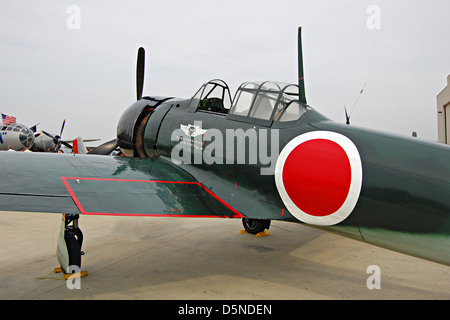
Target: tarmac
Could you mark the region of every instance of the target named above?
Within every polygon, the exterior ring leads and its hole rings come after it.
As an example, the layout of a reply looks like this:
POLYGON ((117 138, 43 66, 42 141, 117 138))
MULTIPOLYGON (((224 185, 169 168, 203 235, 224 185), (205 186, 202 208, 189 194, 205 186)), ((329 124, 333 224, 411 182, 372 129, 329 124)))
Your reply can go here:
POLYGON ((62 275, 52 271, 59 266, 56 257, 56 245, 61 217, 55 214, 0 212, 0 300, 52 300, 56 299, 99 300, 315 300, 392 300, 403 299, 426 300, 431 299, 446 300, 450 298, 450 267, 397 253, 308 227, 300 224, 272 221, 269 235, 262 237, 239 233, 243 228, 239 219, 84 216, 80 216, 80 227, 84 234, 82 269, 88 272, 88 276, 79 279, 78 287, 74 287, 74 280, 64 280, 62 275), (378 266, 378 288, 369 289, 374 273, 372 266, 378 266))

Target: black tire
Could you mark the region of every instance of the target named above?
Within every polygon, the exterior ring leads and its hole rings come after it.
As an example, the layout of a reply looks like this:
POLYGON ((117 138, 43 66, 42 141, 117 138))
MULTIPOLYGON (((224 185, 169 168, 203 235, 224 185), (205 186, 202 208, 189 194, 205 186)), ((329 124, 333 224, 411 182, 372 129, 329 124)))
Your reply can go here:
POLYGON ((264 230, 269 228, 271 220, 254 219, 244 218, 242 219, 243 225, 244 227, 247 232, 251 234, 256 234, 264 231, 264 230))

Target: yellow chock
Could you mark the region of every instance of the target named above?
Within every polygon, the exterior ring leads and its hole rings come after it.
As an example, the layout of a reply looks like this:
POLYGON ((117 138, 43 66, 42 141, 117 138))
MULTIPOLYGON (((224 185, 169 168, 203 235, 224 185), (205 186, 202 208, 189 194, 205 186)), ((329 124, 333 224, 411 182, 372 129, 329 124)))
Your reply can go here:
MULTIPOLYGON (((66 280, 70 278, 71 279, 84 277, 88 275, 88 272, 86 271, 80 271, 82 272, 68 274, 64 274, 64 279, 66 280)), ((58 268, 54 268, 53 273, 62 273, 63 271, 61 267, 56 267, 58 268)))
MULTIPOLYGON (((265 230, 261 232, 260 232, 255 235, 257 237, 262 237, 268 235, 269 235, 269 230, 265 230)), ((240 230, 240 232, 238 233, 243 234, 247 234, 248 232, 244 229, 245 230, 240 230)))
POLYGON ((269 235, 269 230, 265 230, 256 234, 256 237, 262 237, 268 235, 269 235))
POLYGON ((63 278, 58 278, 52 277, 52 274, 63 273, 63 271, 61 267, 57 267, 45 277, 36 277, 37 280, 51 279, 54 280, 65 280, 79 278, 84 277, 88 275, 87 271, 83 271, 76 273, 69 274, 65 274, 64 273, 63 278))
POLYGON ((81 271, 81 272, 69 274, 65 274, 64 277, 65 280, 79 278, 84 277, 88 275, 88 272, 86 271, 81 271))

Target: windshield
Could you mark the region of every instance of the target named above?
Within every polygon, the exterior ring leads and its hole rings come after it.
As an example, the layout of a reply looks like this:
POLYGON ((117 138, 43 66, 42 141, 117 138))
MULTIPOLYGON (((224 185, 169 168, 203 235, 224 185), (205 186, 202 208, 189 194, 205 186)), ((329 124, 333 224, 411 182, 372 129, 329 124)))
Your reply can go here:
POLYGON ((196 108, 199 110, 215 112, 220 113, 227 113, 231 106, 231 97, 229 89, 227 84, 223 81, 219 79, 215 79, 203 84, 201 88, 197 92, 192 99, 189 106, 196 108))

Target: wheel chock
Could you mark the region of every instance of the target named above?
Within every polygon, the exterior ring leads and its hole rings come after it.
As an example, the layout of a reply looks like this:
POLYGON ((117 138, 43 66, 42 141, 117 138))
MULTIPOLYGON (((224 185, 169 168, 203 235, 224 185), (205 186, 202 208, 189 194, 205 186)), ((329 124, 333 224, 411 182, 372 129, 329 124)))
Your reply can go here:
POLYGON ((53 273, 62 273, 63 271, 61 267, 56 267, 58 268, 54 268, 53 273))
MULTIPOLYGON (((82 272, 72 273, 64 274, 64 279, 67 280, 70 278, 71 279, 84 277, 88 275, 88 272, 86 271, 80 271, 82 272)), ((63 271, 61 267, 58 267, 53 270, 54 273, 63 273, 63 271)))
POLYGON ((84 277, 88 275, 88 272, 86 271, 82 271, 80 272, 69 274, 65 274, 64 277, 65 280, 71 279, 80 278, 84 277))
MULTIPOLYGON (((268 235, 269 235, 269 229, 268 231, 267 229, 263 231, 256 234, 254 235, 257 237, 262 237, 268 235)), ((242 231, 241 229, 239 233, 242 234, 246 234, 248 233, 244 228, 242 231)))

